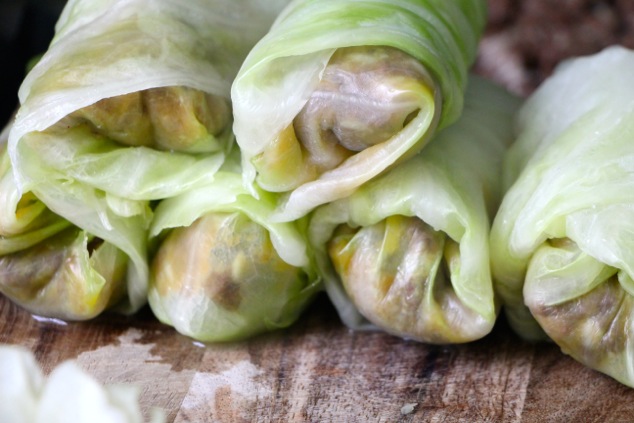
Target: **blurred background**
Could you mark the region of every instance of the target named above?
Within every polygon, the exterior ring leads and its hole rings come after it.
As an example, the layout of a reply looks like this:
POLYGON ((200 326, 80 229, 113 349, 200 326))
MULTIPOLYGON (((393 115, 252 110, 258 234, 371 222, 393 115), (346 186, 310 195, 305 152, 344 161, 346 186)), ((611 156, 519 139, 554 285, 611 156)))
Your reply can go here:
MULTIPOLYGON (((489 23, 480 47, 480 54, 474 70, 503 84, 512 91, 526 96, 549 74, 560 61, 568 57, 594 53, 609 45, 618 43, 634 49, 634 0, 489 0, 489 23)), ((7 122, 17 105, 17 92, 25 73, 26 65, 32 57, 45 51, 53 35, 54 25, 67 0, 0 0, 0 53, 3 64, 0 68, 0 122, 7 122)))
POLYGON ((489 12, 488 27, 480 46, 480 56, 476 65, 477 71, 490 77, 503 84, 509 89, 519 94, 525 95, 531 92, 550 74, 561 60, 570 57, 595 53, 610 45, 619 44, 634 49, 634 0, 488 0, 489 12))
POLYGON ((20 84, 25 75, 26 64, 34 56, 44 52, 53 36, 55 23, 66 1, 62 0, 0 0, 0 60, 2 64, 0 68, 0 126, 8 120, 18 104, 17 93, 20 84))

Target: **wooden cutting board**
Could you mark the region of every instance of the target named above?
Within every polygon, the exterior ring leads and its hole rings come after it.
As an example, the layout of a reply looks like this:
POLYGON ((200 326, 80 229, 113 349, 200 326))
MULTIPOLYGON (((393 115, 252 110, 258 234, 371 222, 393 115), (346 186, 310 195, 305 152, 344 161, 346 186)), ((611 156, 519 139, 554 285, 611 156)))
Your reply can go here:
POLYGON ((89 322, 63 324, 35 318, 0 296, 0 342, 23 345, 33 351, 46 372, 65 360, 72 359, 101 382, 134 384, 141 388, 141 405, 146 414, 152 406, 164 409, 170 422, 573 422, 628 422, 634 420, 634 391, 603 375, 582 366, 560 352, 556 346, 549 344, 532 345, 522 341, 511 332, 502 318, 491 335, 467 345, 435 346, 406 341, 381 333, 354 333, 342 326, 327 299, 321 297, 293 327, 245 342, 215 345, 200 344, 159 323, 147 308, 134 317, 107 314, 89 322))

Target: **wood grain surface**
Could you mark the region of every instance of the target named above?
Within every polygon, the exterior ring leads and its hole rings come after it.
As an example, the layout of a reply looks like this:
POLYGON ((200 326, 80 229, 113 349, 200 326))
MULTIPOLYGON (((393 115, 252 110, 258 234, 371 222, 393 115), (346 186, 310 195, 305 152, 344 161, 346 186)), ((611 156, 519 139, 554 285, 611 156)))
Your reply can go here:
POLYGON ((326 299, 321 297, 294 327, 240 343, 203 346, 157 322, 147 308, 133 318, 109 313, 89 322, 67 324, 35 318, 0 296, 0 342, 23 345, 33 351, 46 372, 65 360, 72 359, 101 382, 134 384, 141 388, 141 405, 146 414, 151 407, 163 408, 169 422, 601 422, 631 422, 634 418, 634 391, 603 375, 582 366, 563 354, 552 344, 529 344, 518 339, 501 319, 492 333, 482 340, 465 345, 435 346, 405 341, 382 333, 352 332, 343 327, 326 299), (403 407, 415 404, 410 414, 403 407))

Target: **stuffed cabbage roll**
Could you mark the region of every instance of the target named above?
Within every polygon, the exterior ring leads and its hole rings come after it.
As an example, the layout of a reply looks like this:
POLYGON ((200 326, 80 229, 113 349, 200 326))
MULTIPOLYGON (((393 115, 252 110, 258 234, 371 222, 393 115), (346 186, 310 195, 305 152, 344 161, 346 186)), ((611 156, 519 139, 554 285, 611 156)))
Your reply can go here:
POLYGON ((154 313, 161 321, 174 327, 179 332, 204 342, 216 342, 243 339, 267 331, 288 326, 295 321, 321 287, 313 268, 300 222, 272 223, 269 218, 275 203, 274 195, 262 192, 257 200, 243 186, 239 168, 231 170, 226 167, 215 175, 214 182, 176 197, 162 201, 157 208, 151 233, 160 245, 152 261, 149 303, 154 313))
POLYGON ((506 161, 509 188, 494 223, 491 238, 493 273, 510 323, 521 337, 533 340, 551 338, 567 354, 584 364, 605 373, 630 386, 634 386, 634 375, 632 345, 634 333, 630 323, 634 315, 634 251, 632 239, 634 227, 634 78, 631 71, 634 67, 634 51, 615 46, 591 56, 572 59, 560 65, 554 74, 529 98, 518 116, 518 138, 506 161))
MULTIPOLYGON (((79 232, 71 234, 58 246, 50 246, 51 253, 80 242, 77 234, 85 234, 83 242, 91 252, 94 238, 127 256, 125 300, 120 310, 133 312, 146 302, 148 275, 146 238, 152 215, 150 202, 173 196, 209 182, 222 163, 225 152, 233 142, 231 126, 230 85, 248 51, 267 30, 285 1, 227 0, 140 0, 120 1, 70 0, 62 12, 50 47, 27 75, 19 91, 20 106, 11 129, 8 148, 17 191, 25 203, 32 199, 69 223, 79 232)), ((31 251, 36 256, 50 252, 31 251)))
POLYGON ((478 41, 486 19, 486 2, 481 0, 385 0, 379 1, 295 0, 283 11, 268 34, 254 47, 242 67, 232 87, 236 139, 243 153, 244 178, 247 185, 255 183, 267 191, 286 193, 275 218, 281 220, 291 220, 301 217, 317 206, 347 196, 358 187, 401 160, 413 155, 425 145, 436 131, 456 120, 461 113, 467 70, 475 57, 478 41))
MULTIPOLYGON (((19 305, 35 314, 67 320, 82 320, 94 317, 107 308, 118 304, 126 295, 126 275, 130 259, 125 253, 114 245, 73 225, 67 220, 54 213, 30 192, 22 195, 16 185, 6 147, 6 129, 0 137, 0 225, 0 292, 19 305)), ((132 235, 144 239, 147 233, 138 226, 129 227, 132 235)), ((144 262, 144 257, 135 257, 140 263, 144 262)))
POLYGON ((457 122, 440 132, 421 153, 361 187, 352 195, 316 209, 310 221, 309 234, 326 289, 345 324, 356 329, 380 329, 405 338, 436 344, 467 342, 480 338, 489 333, 496 319, 498 310, 490 270, 488 242, 490 223, 503 194, 500 177, 503 155, 512 139, 512 118, 520 100, 497 86, 474 75, 467 86, 463 115, 457 122))

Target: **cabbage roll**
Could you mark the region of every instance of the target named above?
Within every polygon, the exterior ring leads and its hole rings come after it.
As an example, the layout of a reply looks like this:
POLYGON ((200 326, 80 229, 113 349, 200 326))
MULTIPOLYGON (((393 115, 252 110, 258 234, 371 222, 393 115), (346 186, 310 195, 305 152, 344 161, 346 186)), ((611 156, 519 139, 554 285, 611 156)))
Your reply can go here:
POLYGON ((303 216, 319 205, 347 196, 361 185, 400 161, 412 156, 426 144, 438 128, 443 128, 457 119, 462 109, 467 70, 475 57, 478 41, 486 20, 486 2, 481 0, 384 0, 380 1, 296 0, 284 9, 269 32, 251 51, 234 82, 231 93, 234 110, 234 131, 243 155, 243 177, 248 186, 255 183, 267 191, 285 193, 275 216, 279 220, 292 220, 303 216))
POLYGON ((435 344, 458 343, 479 339, 489 333, 495 323, 499 307, 494 293, 489 260, 489 225, 502 196, 501 174, 502 158, 512 138, 512 116, 519 106, 519 99, 491 82, 472 76, 467 87, 464 111, 459 120, 439 133, 422 152, 361 187, 352 195, 317 208, 310 219, 309 236, 326 289, 344 323, 354 329, 380 329, 404 338, 435 344))
MULTIPOLYGON (((126 295, 126 278, 130 257, 113 244, 77 227, 53 212, 32 193, 21 194, 16 185, 6 147, 7 129, 0 138, 0 227, 0 292, 17 304, 35 314, 67 320, 83 320, 91 318, 122 301, 126 295)), ((141 225, 129 227, 130 235, 143 239, 147 236, 141 225)), ((146 258, 138 256, 134 259, 143 264, 146 258)))
POLYGON ((149 302, 154 313, 160 321, 172 326, 181 333, 203 342, 215 342, 239 340, 267 331, 288 326, 295 321, 321 287, 310 258, 302 222, 272 222, 269 218, 275 203, 275 198, 271 193, 260 192, 258 200, 248 192, 242 183, 240 168, 230 169, 226 166, 216 174, 213 183, 163 201, 158 205, 151 233, 159 245, 152 262, 149 302))
MULTIPOLYGON (((147 258, 147 233, 152 217, 151 202, 177 195, 212 180, 234 138, 231 129, 230 85, 248 51, 267 30, 285 1, 192 0, 185 2, 173 0, 141 0, 119 1, 70 0, 61 14, 50 47, 28 73, 19 91, 20 106, 10 131, 8 148, 16 191, 22 200, 1 204, 9 215, 16 212, 15 204, 33 201, 71 224, 74 228, 55 238, 56 245, 50 244, 46 251, 30 250, 27 260, 51 261, 42 255, 59 254, 62 249, 93 250, 94 241, 113 250, 113 259, 123 254, 127 258, 124 297, 119 309, 131 313, 147 302, 148 267, 147 258)), ((37 309, 44 313, 60 306, 40 304, 37 309)))
POLYGON ((632 237, 634 230, 634 110, 634 51, 615 46, 594 55, 572 59, 560 65, 553 76, 546 80, 528 100, 519 113, 517 141, 510 151, 505 166, 509 188, 494 223, 491 236, 493 272, 508 320, 520 336, 530 340, 551 339, 567 354, 584 364, 605 373, 630 386, 634 386, 633 330, 630 323, 634 315, 634 251, 632 237))

